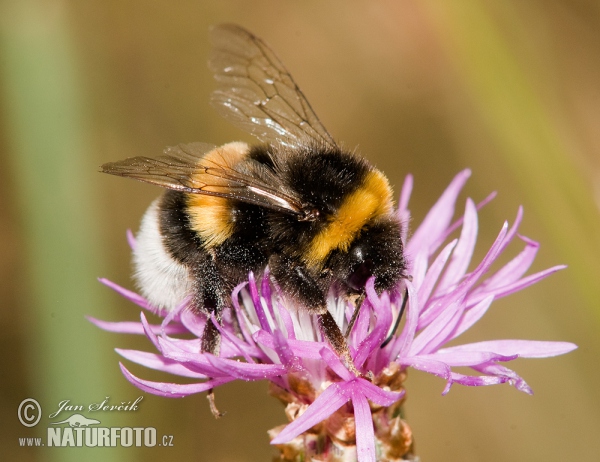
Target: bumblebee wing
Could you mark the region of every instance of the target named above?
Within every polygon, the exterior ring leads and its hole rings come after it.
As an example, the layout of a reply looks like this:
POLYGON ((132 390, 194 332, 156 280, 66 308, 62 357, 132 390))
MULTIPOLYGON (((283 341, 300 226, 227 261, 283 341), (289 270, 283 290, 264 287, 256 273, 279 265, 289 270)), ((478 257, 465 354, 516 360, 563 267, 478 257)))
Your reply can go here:
POLYGON ((223 159, 223 162, 212 160, 203 164, 203 156, 215 147, 204 143, 191 143, 167 148, 162 156, 154 158, 138 156, 115 162, 107 163, 101 166, 101 172, 126 177, 153 184, 169 189, 195 194, 203 194, 238 200, 293 215, 304 215, 300 201, 288 193, 284 193, 277 186, 279 182, 276 176, 267 172, 261 172, 263 176, 273 175, 264 179, 237 171, 223 159))
POLYGON ((296 145, 308 139, 323 144, 334 147, 336 143, 317 117, 309 103, 289 73, 271 49, 260 39, 238 25, 225 24, 214 27, 211 31, 212 55, 209 61, 209 67, 213 71, 220 88, 212 93, 211 102, 220 114, 237 126, 255 136, 264 142, 274 142, 296 145))

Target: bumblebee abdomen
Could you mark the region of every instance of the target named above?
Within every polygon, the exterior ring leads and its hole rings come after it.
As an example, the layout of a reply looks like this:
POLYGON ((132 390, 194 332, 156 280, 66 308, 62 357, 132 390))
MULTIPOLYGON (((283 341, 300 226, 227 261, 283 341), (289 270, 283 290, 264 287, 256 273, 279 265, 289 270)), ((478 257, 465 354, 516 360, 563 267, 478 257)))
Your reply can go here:
POLYGON ((171 310, 175 309, 178 304, 193 292, 194 283, 188 267, 176 259, 165 245, 160 227, 159 212, 160 197, 151 204, 143 217, 139 231, 136 237, 136 244, 133 250, 133 261, 135 269, 134 278, 143 296, 156 308, 171 310))

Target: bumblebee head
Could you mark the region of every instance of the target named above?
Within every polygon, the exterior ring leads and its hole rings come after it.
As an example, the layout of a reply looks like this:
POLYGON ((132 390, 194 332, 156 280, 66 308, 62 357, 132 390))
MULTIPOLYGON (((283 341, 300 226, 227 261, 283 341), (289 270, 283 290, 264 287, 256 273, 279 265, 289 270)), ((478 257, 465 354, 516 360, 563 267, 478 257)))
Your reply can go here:
POLYGON ((339 275, 343 275, 340 281, 348 293, 363 293, 367 281, 370 277, 375 276, 375 288, 378 293, 393 289, 401 279, 406 277, 406 262, 404 256, 399 224, 395 218, 388 216, 379 219, 367 226, 352 243, 347 251, 336 255, 332 260, 334 271, 339 275))

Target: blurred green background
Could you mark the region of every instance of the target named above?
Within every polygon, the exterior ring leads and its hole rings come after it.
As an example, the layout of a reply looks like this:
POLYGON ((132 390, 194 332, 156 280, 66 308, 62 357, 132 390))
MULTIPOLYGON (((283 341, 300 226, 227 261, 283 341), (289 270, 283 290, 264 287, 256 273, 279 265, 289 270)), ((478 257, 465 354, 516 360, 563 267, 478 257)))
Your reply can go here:
MULTIPOLYGON (((499 301, 464 340, 515 338, 573 341, 581 348, 560 358, 516 361, 515 366, 537 393, 532 398, 507 386, 468 388, 456 386, 442 398, 443 380, 415 372, 409 374, 407 414, 422 461, 596 461, 600 453, 600 374, 598 366, 600 314, 600 7, 598 0, 410 1, 387 0, 375 2, 317 1, 64 1, 2 0, 0 8, 0 281, 2 367, 0 444, 3 460, 154 460, 263 461, 271 459, 266 430, 286 421, 281 406, 266 394, 266 383, 235 383, 217 390, 217 403, 228 415, 215 422, 202 395, 174 400, 145 395, 125 381, 118 369, 114 347, 152 350, 146 339, 102 332, 83 319, 86 314, 109 320, 137 320, 139 310, 96 282, 101 275, 131 288, 129 253, 124 230, 137 228, 142 212, 160 191, 150 186, 96 173, 100 164, 130 156, 159 154, 165 146, 194 141, 216 143, 252 139, 219 118, 207 102, 214 85, 207 68, 209 25, 236 21, 265 39, 278 53, 331 133, 349 147, 359 146, 360 152, 387 173, 398 192, 406 173, 415 174, 415 186, 411 205, 416 225, 456 173, 469 166, 474 171, 464 194, 479 200, 495 189, 499 196, 480 213, 479 257, 485 252, 505 219, 512 221, 520 204, 526 208, 521 233, 543 243, 532 272, 565 262, 569 268, 522 292, 499 301), (109 397, 113 404, 145 396, 137 412, 90 414, 107 426, 154 426, 160 435, 173 435, 173 448, 19 448, 18 438, 44 435, 52 412, 64 400, 86 405, 109 397), (16 418, 20 401, 35 397, 44 409, 41 424, 28 430, 16 418)), ((171 378, 130 364, 132 372, 149 379, 166 380, 171 378)), ((522 248, 517 244, 508 250, 511 256, 522 248)))

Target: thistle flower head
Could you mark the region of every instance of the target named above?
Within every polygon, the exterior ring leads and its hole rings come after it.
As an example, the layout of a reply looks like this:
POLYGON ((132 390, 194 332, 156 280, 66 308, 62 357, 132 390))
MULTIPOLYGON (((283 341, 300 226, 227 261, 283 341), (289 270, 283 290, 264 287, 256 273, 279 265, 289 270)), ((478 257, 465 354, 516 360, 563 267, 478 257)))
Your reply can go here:
MULTIPOLYGON (((134 376, 121 364, 122 373, 134 385, 147 392, 168 397, 180 397, 213 389, 232 380, 269 380, 272 394, 286 404, 286 413, 291 423, 270 431, 271 442, 282 449, 282 460, 294 460, 300 454, 306 457, 319 453, 324 460, 412 460, 412 435, 399 410, 405 396, 404 383, 409 367, 427 372, 445 379, 444 395, 455 384, 478 386, 508 383, 523 392, 533 393, 526 382, 505 364, 519 357, 540 358, 567 353, 577 347, 571 343, 522 340, 494 340, 446 346, 475 324, 490 307, 494 300, 518 291, 563 268, 559 266, 525 276, 534 259, 540 244, 516 233, 523 215, 520 208, 512 227, 505 223, 482 261, 475 265, 471 262, 478 233, 477 210, 491 199, 492 195, 478 205, 467 198, 463 216, 452 222, 458 195, 471 172, 464 171, 457 175, 414 233, 408 238, 407 225, 411 219, 408 204, 412 188, 412 177, 406 178, 397 214, 404 227, 405 249, 411 277, 392 293, 376 294, 373 278, 367 282, 365 301, 348 338, 348 344, 355 367, 363 374, 359 378, 347 368, 323 337, 313 316, 295 307, 270 279, 268 271, 257 279, 250 273, 248 281, 236 287, 232 294, 233 309, 225 313, 222 323, 187 309, 188 300, 183 300, 178 309, 169 313, 159 312, 140 296, 105 280, 101 281, 144 309, 164 317, 161 325, 150 325, 142 311, 141 322, 108 322, 92 319, 100 328, 117 332, 145 334, 158 352, 116 350, 124 358, 147 367, 197 380, 188 384, 151 382, 134 376), (201 336, 206 322, 213 322, 222 335, 219 356, 201 352, 201 336), (513 241, 521 242, 524 248, 511 260, 493 273, 488 273, 492 265, 513 241), (402 328, 392 333, 404 302, 406 306, 402 328), (467 366, 474 372, 468 374, 456 372, 454 368, 467 366), (448 240, 459 228, 459 237, 448 240)), ((353 314, 353 305, 331 293, 327 307, 344 332, 353 314)))

